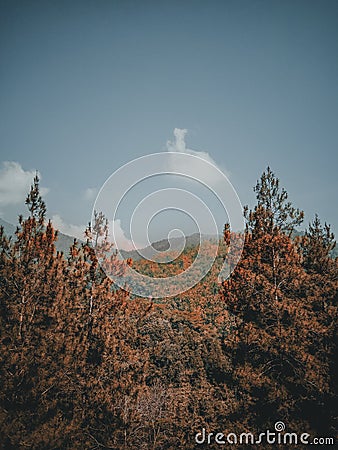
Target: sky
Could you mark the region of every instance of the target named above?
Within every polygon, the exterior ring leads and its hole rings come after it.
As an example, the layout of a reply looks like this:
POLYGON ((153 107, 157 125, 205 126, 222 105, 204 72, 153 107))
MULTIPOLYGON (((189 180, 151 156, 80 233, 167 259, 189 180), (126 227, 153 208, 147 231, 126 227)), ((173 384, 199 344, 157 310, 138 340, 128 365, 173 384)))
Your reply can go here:
MULTIPOLYGON (((42 190, 50 216, 58 228, 69 234, 79 235, 90 219, 96 194, 111 174, 129 161, 156 152, 184 152, 197 155, 214 164, 228 176, 242 204, 254 205, 253 187, 265 168, 269 165, 285 187, 293 204, 306 212, 304 227, 316 213, 337 232, 338 222, 337 195, 338 89, 338 5, 336 1, 289 0, 133 1, 129 0, 35 1, 0 0, 0 217, 14 224, 18 214, 25 211, 24 198, 35 172, 39 170, 42 190)), ((116 217, 122 238, 126 233, 126 217, 116 217)), ((161 222, 153 238, 161 235, 161 222)))

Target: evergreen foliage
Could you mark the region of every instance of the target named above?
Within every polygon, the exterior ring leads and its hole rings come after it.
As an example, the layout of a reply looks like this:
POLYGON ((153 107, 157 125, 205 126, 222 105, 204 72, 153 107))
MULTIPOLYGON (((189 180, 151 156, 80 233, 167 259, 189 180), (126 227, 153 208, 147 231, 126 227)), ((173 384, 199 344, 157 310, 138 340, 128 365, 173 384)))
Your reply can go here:
MULTIPOLYGON (((103 266, 123 268, 108 240, 107 221, 98 213, 93 229, 87 228, 87 243, 81 244, 75 240, 67 255, 57 252, 55 246, 58 236, 51 222, 46 220, 46 206, 39 192, 39 181, 36 175, 26 202, 29 212, 27 220, 20 217, 15 237, 9 239, 0 227, 0 448, 8 450, 29 449, 114 449, 118 450, 196 448, 194 435, 204 427, 225 433, 260 432, 272 427, 277 420, 283 420, 291 431, 334 436, 336 389, 337 260, 330 257, 335 242, 329 227, 316 217, 303 237, 292 238, 293 229, 303 220, 303 213, 292 206, 272 171, 268 168, 256 185, 257 204, 253 210, 245 209, 247 224, 243 256, 231 277, 220 285, 216 284, 218 269, 229 250, 232 232, 227 224, 224 229, 224 239, 215 265, 204 280, 187 292, 158 304, 150 300, 132 297, 106 277, 90 244, 92 238, 102 251, 103 266)), ((170 276, 190 266, 196 254, 197 248, 189 248, 172 265, 138 261, 135 268, 151 276, 170 276)))

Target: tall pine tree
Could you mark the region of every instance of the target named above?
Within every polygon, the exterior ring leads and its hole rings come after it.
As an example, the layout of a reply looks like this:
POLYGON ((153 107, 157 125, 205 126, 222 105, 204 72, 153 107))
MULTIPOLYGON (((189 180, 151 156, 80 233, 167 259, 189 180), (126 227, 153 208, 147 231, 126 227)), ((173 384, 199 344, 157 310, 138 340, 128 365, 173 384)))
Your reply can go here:
MULTIPOLYGON (((241 259, 230 279, 223 283, 223 294, 225 303, 235 324, 233 331, 225 341, 225 346, 231 357, 234 369, 232 383, 238 393, 241 405, 238 412, 237 419, 242 426, 259 430, 272 426, 278 420, 283 420, 291 431, 318 430, 319 426, 313 419, 330 387, 327 365, 323 363, 322 351, 324 342, 332 338, 332 316, 324 318, 317 313, 317 298, 310 294, 311 283, 318 285, 318 281, 310 277, 304 266, 304 258, 299 247, 291 238, 294 227, 302 223, 303 213, 290 204, 286 190, 280 187, 279 182, 269 167, 262 175, 255 188, 257 203, 253 211, 245 208, 247 223, 244 252, 241 259), (309 418, 308 408, 312 408, 312 414, 309 418)), ((332 299, 333 290, 328 295, 332 299)))

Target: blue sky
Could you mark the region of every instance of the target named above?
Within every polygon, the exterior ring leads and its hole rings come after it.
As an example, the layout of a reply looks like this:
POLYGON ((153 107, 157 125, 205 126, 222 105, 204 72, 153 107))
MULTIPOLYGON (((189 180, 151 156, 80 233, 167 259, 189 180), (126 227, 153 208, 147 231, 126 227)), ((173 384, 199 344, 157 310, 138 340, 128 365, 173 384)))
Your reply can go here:
POLYGON ((24 192, 35 168, 41 173, 49 215, 56 217, 65 232, 87 223, 90 218, 94 194, 112 172, 134 158, 167 149, 167 140, 173 140, 173 128, 187 129, 186 144, 190 149, 207 152, 219 166, 226 169, 242 203, 252 205, 254 201, 252 187, 266 166, 270 165, 288 191, 293 204, 305 210, 307 222, 317 212, 322 220, 331 223, 336 231, 338 222, 337 196, 338 74, 338 3, 334 1, 295 0, 291 1, 98 1, 32 1, 0 0, 0 147, 2 164, 0 174, 0 216, 12 222, 23 207, 24 192))

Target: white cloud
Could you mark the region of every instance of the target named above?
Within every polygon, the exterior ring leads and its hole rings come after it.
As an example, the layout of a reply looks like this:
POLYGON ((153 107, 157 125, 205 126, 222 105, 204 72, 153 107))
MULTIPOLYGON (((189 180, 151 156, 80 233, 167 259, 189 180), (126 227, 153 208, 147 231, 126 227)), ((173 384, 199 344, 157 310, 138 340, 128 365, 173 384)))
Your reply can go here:
MULTIPOLYGON (((118 249, 130 250, 135 249, 135 245, 126 237, 124 232, 122 228, 120 219, 116 219, 115 221, 109 221, 109 238, 112 242, 116 243, 118 249), (113 234, 115 239, 113 239, 113 234)), ((55 228, 64 234, 75 237, 80 240, 85 240, 85 236, 84 232, 87 227, 86 225, 78 225, 67 223, 60 215, 56 214, 52 216, 51 220, 55 228)))
POLYGON ((85 200, 90 201, 94 200, 95 199, 98 192, 98 189, 96 188, 87 188, 84 193, 84 196, 85 200))
POLYGON ((60 231, 64 234, 75 237, 80 240, 85 240, 85 234, 84 236, 85 229, 88 227, 85 225, 77 225, 68 223, 64 221, 60 215, 56 214, 52 216, 51 220, 55 228, 60 231))
POLYGON ((129 250, 133 250, 138 248, 142 248, 145 246, 140 244, 132 242, 131 240, 126 237, 121 225, 121 220, 119 219, 114 220, 116 221, 109 221, 109 237, 112 242, 115 242, 118 249, 129 250))
MULTIPOLYGON (((220 167, 213 159, 208 152, 202 151, 197 151, 187 148, 185 141, 185 137, 188 131, 187 129, 183 129, 175 128, 174 131, 175 141, 167 141, 167 151, 170 152, 181 153, 196 156, 216 167, 228 177, 229 177, 229 172, 223 168, 220 167)), ((196 178, 202 180, 211 186, 216 184, 219 182, 224 182, 224 178, 214 170, 201 162, 197 160, 195 162, 187 161, 189 165, 189 173, 193 173, 196 178)), ((179 170, 184 172, 185 167, 176 167, 176 161, 174 157, 172 160, 172 169, 179 170)))
POLYGON ((168 151, 178 152, 187 153, 187 150, 185 140, 185 135, 186 135, 188 131, 187 129, 183 129, 175 128, 174 130, 175 142, 167 141, 167 147, 168 151))
MULTIPOLYGON (((3 207, 19 204, 24 202, 29 191, 34 178, 36 174, 36 170, 26 171, 24 170, 19 163, 12 161, 6 161, 2 163, 2 167, 0 170, 0 206, 3 207)), ((44 187, 40 187, 40 194, 45 196, 48 192, 48 189, 44 187)))

